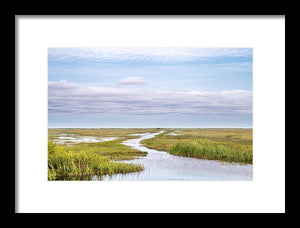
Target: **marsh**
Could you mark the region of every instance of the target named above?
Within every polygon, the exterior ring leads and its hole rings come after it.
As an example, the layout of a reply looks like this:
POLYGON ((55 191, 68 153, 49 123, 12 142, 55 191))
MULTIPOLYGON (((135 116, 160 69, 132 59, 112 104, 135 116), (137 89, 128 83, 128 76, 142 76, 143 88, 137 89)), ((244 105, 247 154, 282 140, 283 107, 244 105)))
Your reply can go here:
MULTIPOLYGON (((65 137, 71 137, 77 140, 74 144, 68 146, 69 153, 73 156, 79 153, 100 156, 95 158, 103 165, 99 166, 93 164, 95 171, 86 163, 87 173, 83 170, 79 172, 64 172, 58 175, 52 180, 98 180, 102 181, 109 180, 154 180, 152 181, 162 180, 252 180, 253 170, 252 159, 246 162, 226 162, 226 154, 219 157, 225 161, 210 159, 201 159, 201 157, 179 156, 170 154, 172 146, 181 141, 187 141, 200 140, 204 138, 216 143, 224 145, 232 152, 230 156, 240 157, 240 155, 245 153, 250 154, 252 158, 252 129, 181 129, 180 131, 175 129, 68 129, 49 129, 49 136, 54 142, 56 138, 65 137), (86 139, 86 137, 95 138, 107 138, 112 139, 109 141, 93 141, 81 140, 81 138, 86 139), (146 146, 153 148, 157 149, 151 149, 146 146)), ((59 146, 65 148, 64 143, 59 146)), ((216 151, 222 147, 216 147, 216 151)))

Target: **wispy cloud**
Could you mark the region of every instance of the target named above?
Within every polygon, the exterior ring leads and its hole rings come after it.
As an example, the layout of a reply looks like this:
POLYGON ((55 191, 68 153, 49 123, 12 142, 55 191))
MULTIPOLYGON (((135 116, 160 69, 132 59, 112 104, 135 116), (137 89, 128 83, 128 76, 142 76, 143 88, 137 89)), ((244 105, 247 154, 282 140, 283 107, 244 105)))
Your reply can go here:
POLYGON ((200 59, 204 59, 208 60, 212 58, 221 57, 247 57, 252 56, 252 48, 49 48, 48 51, 50 60, 65 61, 74 61, 78 60, 83 61, 83 60, 94 61, 141 61, 164 62, 175 62, 179 61, 184 62, 195 61, 200 59))
POLYGON ((75 113, 114 114, 146 115, 167 114, 181 114, 204 115, 216 114, 219 115, 240 115, 252 113, 252 92, 247 90, 225 90, 217 92, 212 92, 193 90, 171 91, 161 91, 131 90, 122 88, 110 87, 84 87, 69 83, 62 79, 60 82, 48 82, 48 92, 49 96, 48 105, 49 113, 75 113))

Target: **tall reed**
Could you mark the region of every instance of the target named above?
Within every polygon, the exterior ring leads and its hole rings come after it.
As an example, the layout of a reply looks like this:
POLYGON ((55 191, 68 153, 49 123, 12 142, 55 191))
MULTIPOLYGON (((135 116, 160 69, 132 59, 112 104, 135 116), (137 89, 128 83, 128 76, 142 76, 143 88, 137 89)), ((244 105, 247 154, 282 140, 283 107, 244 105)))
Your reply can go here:
POLYGON ((221 145, 220 143, 208 140, 197 139, 195 140, 187 140, 176 143, 170 147, 169 152, 174 155, 190 157, 213 160, 218 160, 222 161, 231 162, 243 163, 252 164, 252 150, 240 151, 235 150, 227 146, 221 145))
POLYGON ((95 153, 88 151, 84 151, 74 152, 71 148, 60 146, 50 141, 48 143, 48 180, 54 180, 58 177, 63 176, 90 175, 95 174, 107 174, 124 173, 142 171, 144 167, 140 165, 121 163, 113 163, 108 159, 95 153))

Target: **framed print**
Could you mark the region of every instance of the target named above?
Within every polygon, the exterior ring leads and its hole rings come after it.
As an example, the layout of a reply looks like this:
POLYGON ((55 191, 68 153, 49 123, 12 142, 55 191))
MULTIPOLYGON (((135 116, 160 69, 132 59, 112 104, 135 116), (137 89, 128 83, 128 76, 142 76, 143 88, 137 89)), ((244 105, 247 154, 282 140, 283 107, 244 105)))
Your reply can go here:
POLYGON ((270 16, 101 16, 16 16, 16 47, 18 122, 18 138, 16 160, 17 212, 66 212, 109 213, 188 212, 192 213, 249 212, 284 212, 285 208, 285 109, 285 15, 270 16))

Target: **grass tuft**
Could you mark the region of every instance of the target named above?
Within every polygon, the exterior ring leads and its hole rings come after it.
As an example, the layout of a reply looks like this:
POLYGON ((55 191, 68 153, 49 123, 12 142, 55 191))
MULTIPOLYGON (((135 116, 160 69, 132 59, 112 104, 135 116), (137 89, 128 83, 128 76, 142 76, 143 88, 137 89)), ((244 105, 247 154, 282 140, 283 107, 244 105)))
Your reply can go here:
POLYGON ((106 174, 125 173, 142 171, 144 169, 142 165, 120 163, 112 162, 107 158, 96 153, 89 151, 73 151, 71 147, 59 146, 51 141, 48 141, 48 180, 55 180, 60 177, 65 176, 73 176, 92 175, 96 174, 99 175, 106 174))
POLYGON ((220 143, 208 140, 203 140, 187 140, 180 142, 176 143, 170 147, 170 154, 181 156, 191 157, 212 160, 217 160, 229 162, 245 163, 252 164, 252 151, 248 150, 243 152, 238 153, 230 148, 220 144, 220 143))

